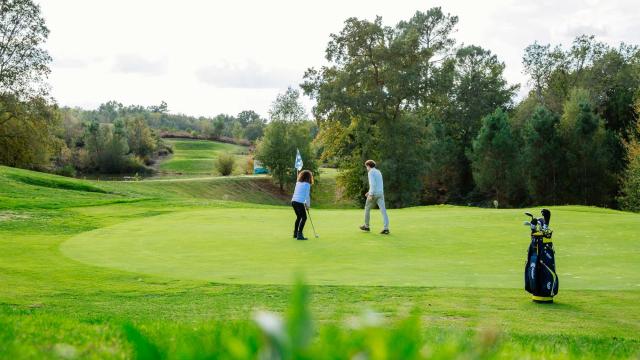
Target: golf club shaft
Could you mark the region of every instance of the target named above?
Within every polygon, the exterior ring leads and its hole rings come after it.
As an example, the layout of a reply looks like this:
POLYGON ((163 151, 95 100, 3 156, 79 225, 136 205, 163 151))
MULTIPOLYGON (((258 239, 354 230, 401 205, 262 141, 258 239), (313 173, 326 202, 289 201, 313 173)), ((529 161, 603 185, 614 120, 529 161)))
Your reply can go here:
POLYGON ((309 209, 307 209, 308 216, 314 233, 314 237, 318 238, 318 234, 316 232, 315 227, 312 220, 309 209))

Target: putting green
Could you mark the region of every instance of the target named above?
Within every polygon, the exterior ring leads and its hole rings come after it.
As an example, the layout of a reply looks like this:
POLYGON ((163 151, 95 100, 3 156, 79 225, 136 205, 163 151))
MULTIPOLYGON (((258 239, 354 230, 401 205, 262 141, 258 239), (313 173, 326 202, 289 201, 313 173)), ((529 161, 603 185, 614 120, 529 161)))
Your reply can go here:
MULTIPOLYGON (((84 263, 134 272, 183 279, 202 279, 215 282, 270 284, 291 283, 295 273, 302 273, 310 284, 515 288, 522 287, 525 256, 529 240, 522 210, 500 210, 435 206, 390 211, 392 235, 386 236, 357 230, 363 212, 359 210, 311 210, 320 239, 315 239, 309 222, 306 231, 309 241, 296 241, 291 238, 293 211, 287 208, 247 209, 214 209, 162 215, 129 222, 81 234, 61 244, 61 251, 67 256, 84 263)), ((560 289, 640 289, 640 215, 585 207, 552 207, 560 289)), ((380 226, 379 211, 372 212, 374 231, 380 226)))

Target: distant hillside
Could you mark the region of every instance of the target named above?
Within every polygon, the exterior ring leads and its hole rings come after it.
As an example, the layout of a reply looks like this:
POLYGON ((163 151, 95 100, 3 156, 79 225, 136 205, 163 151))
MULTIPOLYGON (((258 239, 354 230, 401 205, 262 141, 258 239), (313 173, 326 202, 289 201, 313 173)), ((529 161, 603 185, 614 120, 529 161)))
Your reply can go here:
POLYGON ((158 164, 159 175, 218 175, 215 169, 215 161, 219 154, 224 152, 233 153, 236 159, 236 164, 233 175, 241 175, 246 173, 249 147, 225 143, 205 140, 167 138, 164 141, 173 147, 173 154, 158 164))

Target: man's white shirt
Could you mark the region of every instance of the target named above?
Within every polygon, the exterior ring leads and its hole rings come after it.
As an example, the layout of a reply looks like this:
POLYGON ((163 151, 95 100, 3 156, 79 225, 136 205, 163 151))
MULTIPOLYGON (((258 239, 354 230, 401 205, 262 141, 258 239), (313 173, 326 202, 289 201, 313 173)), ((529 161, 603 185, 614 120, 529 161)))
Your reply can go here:
POLYGON ((383 180, 381 172, 377 168, 373 168, 368 172, 369 188, 369 195, 377 195, 379 196, 384 194, 383 184, 383 180))

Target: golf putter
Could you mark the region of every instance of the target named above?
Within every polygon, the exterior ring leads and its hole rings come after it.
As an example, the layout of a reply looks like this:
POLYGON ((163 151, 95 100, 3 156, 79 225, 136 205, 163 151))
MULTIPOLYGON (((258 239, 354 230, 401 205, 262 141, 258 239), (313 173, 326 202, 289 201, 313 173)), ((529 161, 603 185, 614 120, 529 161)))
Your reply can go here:
POLYGON ((315 239, 316 238, 319 238, 319 236, 316 232, 315 227, 312 220, 309 209, 307 209, 307 211, 309 218, 310 223, 311 223, 314 234, 315 239))

